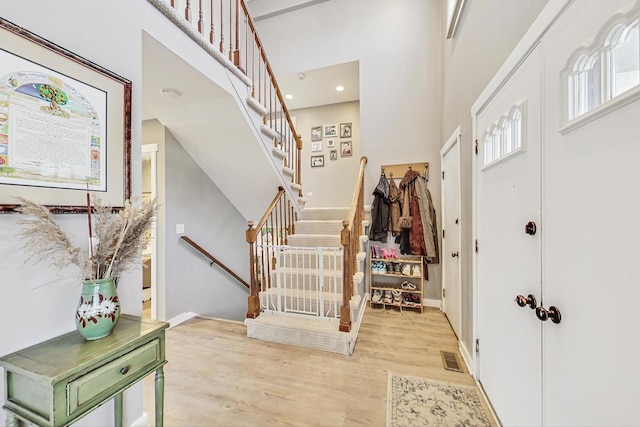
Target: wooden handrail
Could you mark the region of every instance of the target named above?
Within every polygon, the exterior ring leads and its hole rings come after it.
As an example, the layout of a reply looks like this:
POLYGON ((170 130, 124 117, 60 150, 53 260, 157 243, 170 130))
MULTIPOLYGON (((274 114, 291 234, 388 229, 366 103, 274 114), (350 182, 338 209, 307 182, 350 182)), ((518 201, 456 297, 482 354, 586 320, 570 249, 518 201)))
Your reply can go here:
MULTIPOLYGON (((283 187, 278 187, 278 192, 269 206, 265 212, 265 213, 261 219, 255 226, 251 220, 250 222, 255 233, 263 227, 268 219, 272 213, 278 202, 282 197, 284 195, 285 191, 283 187)), ((253 241, 255 242, 255 238, 253 241)))
POLYGON ((341 313, 339 331, 349 332, 351 328, 350 309, 350 302, 353 295, 353 276, 356 270, 357 264, 357 255, 359 248, 359 234, 362 229, 362 223, 364 216, 364 172, 367 161, 367 158, 363 156, 360 162, 360 167, 352 199, 351 206, 347 219, 342 222, 341 241, 343 248, 343 287, 341 313))
POLYGON ((241 278, 225 265, 203 248, 187 236, 181 236, 181 239, 198 251, 201 254, 207 258, 211 261, 210 266, 216 264, 235 279, 245 286, 246 288, 250 289, 250 285, 246 281, 241 278))

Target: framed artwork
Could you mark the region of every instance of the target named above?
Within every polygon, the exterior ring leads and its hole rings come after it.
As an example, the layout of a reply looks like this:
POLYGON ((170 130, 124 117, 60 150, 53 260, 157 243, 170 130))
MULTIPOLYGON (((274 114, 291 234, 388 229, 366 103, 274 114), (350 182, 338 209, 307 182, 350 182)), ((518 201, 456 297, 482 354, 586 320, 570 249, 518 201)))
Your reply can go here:
POLYGON ((311 167, 324 167, 324 155, 313 155, 315 156, 311 156, 311 167))
POLYGON ((322 151, 322 143, 321 141, 319 142, 312 142, 311 147, 311 151, 314 152, 318 152, 322 151))
POLYGON ((335 140, 333 139, 329 139, 327 142, 327 148, 335 148, 335 140))
POLYGON ((323 138, 322 130, 322 126, 316 126, 311 128, 311 141, 321 141, 323 138))
POLYGON ((345 141, 340 143, 341 157, 352 156, 352 142, 350 141, 345 141))
POLYGON ((340 126, 340 138, 351 138, 352 134, 352 123, 341 123, 340 126))
POLYGON ((324 136, 325 138, 329 137, 337 137, 338 124, 333 124, 331 125, 324 125, 324 136))
POLYGON ((87 211, 87 191, 95 192, 105 206, 122 207, 131 194, 131 101, 132 85, 130 81, 28 31, 0 17, 0 164, 0 211, 13 211, 17 208, 15 196, 19 195, 47 206, 55 213, 78 213, 87 211))
POLYGON ((330 150, 330 160, 337 160, 338 156, 337 155, 337 150, 333 149, 335 150, 330 150))

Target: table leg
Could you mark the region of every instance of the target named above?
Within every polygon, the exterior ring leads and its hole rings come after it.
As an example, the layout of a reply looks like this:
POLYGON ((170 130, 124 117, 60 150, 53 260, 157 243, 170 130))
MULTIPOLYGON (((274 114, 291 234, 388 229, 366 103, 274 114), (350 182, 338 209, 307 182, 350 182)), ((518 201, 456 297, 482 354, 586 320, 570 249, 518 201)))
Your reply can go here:
POLYGON ((155 423, 156 427, 163 427, 163 418, 164 396, 164 378, 163 367, 161 367, 156 370, 155 381, 155 423))
POLYGON ((121 391, 120 393, 116 394, 114 398, 114 419, 115 427, 122 427, 123 411, 123 396, 121 391))
POLYGON ((9 427, 19 427, 19 420, 12 412, 8 411, 6 411, 6 426, 9 427))

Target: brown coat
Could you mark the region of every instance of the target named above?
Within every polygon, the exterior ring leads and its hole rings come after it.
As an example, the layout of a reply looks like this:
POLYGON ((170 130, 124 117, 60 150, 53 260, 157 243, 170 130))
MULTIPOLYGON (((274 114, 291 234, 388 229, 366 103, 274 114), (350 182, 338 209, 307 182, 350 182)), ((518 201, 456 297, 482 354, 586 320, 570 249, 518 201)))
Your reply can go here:
POLYGON ((390 180, 389 193, 389 205, 390 209, 389 216, 389 231, 391 231, 394 236, 398 235, 401 231, 400 222, 400 191, 395 183, 394 179, 392 177, 390 180))

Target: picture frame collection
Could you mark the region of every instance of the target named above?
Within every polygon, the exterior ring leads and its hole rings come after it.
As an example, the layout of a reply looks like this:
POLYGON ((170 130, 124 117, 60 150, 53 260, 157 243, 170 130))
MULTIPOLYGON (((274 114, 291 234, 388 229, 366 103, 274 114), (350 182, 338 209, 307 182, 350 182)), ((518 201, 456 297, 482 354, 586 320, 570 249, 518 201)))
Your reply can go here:
POLYGON ((325 163, 325 158, 324 154, 314 154, 323 152, 323 141, 326 140, 326 148, 329 149, 329 160, 334 161, 341 157, 350 157, 353 153, 352 140, 342 141, 342 139, 348 139, 352 138, 352 123, 341 123, 339 124, 328 124, 315 126, 311 127, 311 150, 312 154, 310 160, 310 164, 312 168, 320 167, 324 167, 325 163), (338 137, 340 139, 338 147, 337 142, 338 137))

